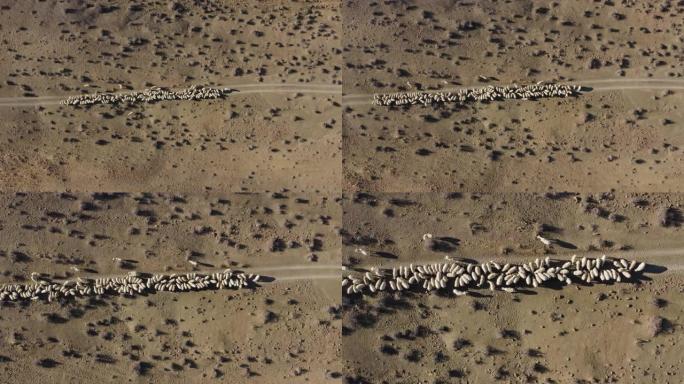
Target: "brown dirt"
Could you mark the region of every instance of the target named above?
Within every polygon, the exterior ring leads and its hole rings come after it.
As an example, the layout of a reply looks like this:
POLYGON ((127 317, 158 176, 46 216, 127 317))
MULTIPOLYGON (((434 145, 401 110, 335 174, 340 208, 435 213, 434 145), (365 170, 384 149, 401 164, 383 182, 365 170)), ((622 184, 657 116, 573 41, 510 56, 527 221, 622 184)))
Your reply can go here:
POLYGON ((568 258, 573 254, 624 255, 661 267, 641 284, 575 285, 560 289, 541 289, 512 294, 498 291, 478 290, 465 297, 455 297, 447 292, 429 294, 414 292, 402 294, 382 293, 363 297, 345 296, 342 349, 346 375, 358 382, 381 383, 486 383, 490 382, 571 383, 614 382, 627 383, 672 382, 670 378, 681 374, 683 365, 675 346, 681 341, 682 246, 679 216, 684 194, 511 194, 409 193, 403 194, 357 194, 344 201, 343 260, 351 268, 361 270, 374 265, 391 266, 445 261, 445 257, 478 261, 496 260, 502 263, 539 257, 568 258), (535 238, 538 233, 556 242, 549 249, 535 238), (433 240, 422 240, 425 233, 433 234, 433 240))
POLYGON ((0 382, 201 383, 485 383, 680 383, 684 365, 677 345, 681 345, 684 197, 681 193, 684 70, 682 1, 457 1, 443 0, 249 1, 241 0, 103 1, 32 0, 0 3, 0 117, 0 283, 30 283, 33 271, 52 279, 123 276, 131 271, 174 273, 232 268, 265 276, 257 289, 145 294, 139 298, 106 295, 53 302, 2 302, 0 320, 0 382), (635 284, 585 285, 512 293, 479 291, 457 298, 445 292, 342 296, 338 277, 342 270, 442 261, 446 259, 518 261, 539 257, 568 258, 571 254, 636 258, 650 263, 646 279, 635 284), (372 93, 535 83, 540 80, 585 85, 580 97, 404 107, 371 106, 372 93), (235 89, 225 99, 75 107, 59 105, 60 98, 84 93, 137 91, 154 86, 183 88, 194 84, 235 89), (549 248, 535 238, 538 233, 554 242, 549 248))

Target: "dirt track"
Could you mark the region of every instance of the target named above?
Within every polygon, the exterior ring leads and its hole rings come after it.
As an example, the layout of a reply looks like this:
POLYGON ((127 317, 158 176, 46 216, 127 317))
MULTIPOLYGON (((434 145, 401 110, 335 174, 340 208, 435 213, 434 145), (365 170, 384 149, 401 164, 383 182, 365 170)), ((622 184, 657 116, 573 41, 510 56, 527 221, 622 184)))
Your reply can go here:
POLYGON ((0 303, 0 381, 15 384, 53 382, 77 383, 450 384, 526 383, 530 384, 679 383, 684 375, 684 197, 684 17, 682 1, 321 0, 24 1, 0 1, 0 234, 0 283, 9 299, 0 303), (443 288, 424 295, 420 289, 359 295, 342 294, 341 277, 370 269, 460 260, 471 264, 604 255, 648 262, 644 274, 615 284, 542 284, 544 289, 497 290, 475 289, 465 295, 443 288), (559 86, 518 93, 499 94, 500 101, 385 107, 372 104, 374 94, 455 91, 477 87, 523 85, 547 82, 582 86, 581 95, 559 86), (91 280, 79 286, 42 285, 23 292, 8 286, 42 279, 54 281, 213 272, 229 269, 264 276, 262 281, 238 273, 235 280, 179 279, 149 287, 118 280, 104 288, 91 280), (137 92, 157 87, 180 91, 93 100, 104 103, 85 107, 59 104, 71 96, 137 92), (237 284, 255 289, 215 289, 237 284))

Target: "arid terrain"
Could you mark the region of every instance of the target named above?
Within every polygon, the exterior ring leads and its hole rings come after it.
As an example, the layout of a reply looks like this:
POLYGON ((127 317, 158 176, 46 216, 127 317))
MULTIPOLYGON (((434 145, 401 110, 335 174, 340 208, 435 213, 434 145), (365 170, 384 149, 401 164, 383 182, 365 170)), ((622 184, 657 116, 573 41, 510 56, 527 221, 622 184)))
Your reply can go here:
POLYGON ((566 262, 572 255, 596 257, 603 255, 647 262, 651 272, 644 281, 504 291, 475 290, 459 297, 452 289, 388 291, 343 294, 342 350, 345 378, 351 383, 678 383, 684 366, 676 346, 681 342, 682 294, 681 189, 681 140, 684 61, 681 51, 684 7, 679 2, 584 1, 576 2, 424 1, 346 1, 343 6, 343 188, 347 194, 343 204, 343 263, 351 273, 379 273, 373 267, 395 268, 445 262, 483 263, 492 259, 501 263, 518 263, 546 257, 566 262), (477 87, 534 84, 538 81, 582 86, 580 94, 570 97, 398 106, 373 105, 373 93, 456 91, 477 87))
POLYGON ((488 1, 466 2, 433 1, 427 2, 369 2, 347 1, 342 11, 344 16, 343 131, 344 185, 345 191, 422 192, 453 190, 514 192, 523 191, 602 191, 614 188, 629 191, 678 191, 683 167, 677 154, 681 147, 683 75, 682 36, 684 8, 681 4, 640 2, 500 2, 488 1), (417 91, 479 86, 535 83, 539 81, 569 82, 586 87, 586 91, 574 98, 396 107, 372 106, 370 95, 377 92, 417 91))
POLYGON ((2 49, 8 53, 0 61, 5 77, 0 92, 2 97, 47 96, 125 89, 141 89, 151 85, 164 86, 188 86, 194 84, 261 83, 306 83, 341 84, 340 32, 341 16, 337 2, 225 1, 196 2, 183 0, 169 1, 37 1, 3 2, 0 10, 2 49))
POLYGON ((342 376, 339 357, 341 321, 339 278, 341 211, 338 188, 341 181, 341 18, 338 2, 234 1, 52 1, 0 2, 0 46, 7 54, 0 58, 0 148, 0 265, 3 285, 122 278, 135 274, 212 273, 229 269, 262 276, 258 285, 245 289, 199 290, 181 293, 149 290, 138 296, 112 292, 54 301, 4 300, 1 320, 0 382, 110 382, 228 382, 294 383, 334 381, 342 376), (197 85, 228 91, 215 100, 169 100, 78 106, 61 104, 68 98, 89 94, 140 92, 153 87, 176 90, 197 85))
POLYGON ((127 299, 120 297, 86 300, 62 304, 4 305, 1 319, 3 344, 1 377, 3 381, 46 382, 46 378, 67 382, 147 382, 198 383, 223 381, 238 382, 288 383, 325 382, 341 376, 341 364, 338 359, 340 344, 339 306, 330 304, 339 300, 339 285, 334 279, 293 281, 271 284, 254 291, 223 292, 162 293, 146 298, 127 299))
POLYGON ((644 1, 600 1, 586 0, 570 2, 517 1, 364 1, 346 0, 342 7, 343 20, 344 90, 345 94, 431 89, 452 85, 472 85, 489 81, 493 83, 534 82, 541 80, 591 80, 607 78, 681 78, 684 74, 682 59, 683 6, 677 1, 648 2, 644 1))
POLYGON ((524 193, 486 194, 436 193, 414 194, 372 194, 359 193, 344 201, 343 259, 348 268, 362 271, 371 266, 393 266, 442 262, 446 258, 480 262, 493 260, 503 263, 546 257, 567 259, 572 255, 606 255, 646 261, 656 271, 639 284, 575 285, 554 289, 542 288, 511 293, 501 291, 477 290, 464 297, 455 297, 446 291, 389 293, 343 297, 344 312, 342 346, 346 378, 355 383, 479 383, 489 382, 574 383, 616 382, 625 383, 676 382, 684 366, 676 347, 682 340, 682 271, 681 210, 684 194, 532 194, 524 193), (537 234, 554 242, 547 247, 537 239, 537 234))
POLYGON ((190 193, 215 190, 220 191, 249 192, 276 191, 285 188, 300 192, 333 192, 341 177, 339 95, 295 93, 289 94, 236 94, 225 99, 181 102, 171 101, 130 107, 99 105, 84 109, 67 106, 0 107, 7 118, 0 123, 0 136, 5 150, 0 156, 0 189, 7 191, 131 191, 140 192, 166 190, 190 193))
POLYGON ((0 191, 145 191, 167 190, 189 193, 206 190, 262 192, 286 188, 299 191, 333 193, 341 178, 340 103, 341 86, 340 19, 337 3, 237 2, 206 2, 201 5, 188 1, 166 2, 46 2, 31 1, 4 4, 0 13, 1 47, 9 54, 0 59, 0 72, 7 74, 0 87, 0 141, 3 149, 0 159, 0 191), (237 90, 223 100, 83 107, 60 106, 60 99, 83 93, 141 90, 153 86, 176 88, 194 85, 213 85, 237 90))
POLYGON ((205 382, 211 379, 263 382, 320 382, 340 376, 340 295, 338 279, 330 278, 339 275, 339 229, 341 225, 341 208, 335 198, 282 192, 271 194, 203 194, 191 195, 144 193, 136 194, 94 193, 5 193, 0 196, 2 215, 0 222, 2 283, 29 283, 32 271, 50 279, 124 276, 131 271, 177 273, 228 268, 259 273, 266 279, 258 288, 235 291, 162 292, 137 298, 109 295, 47 303, 42 302, 4 303, 0 319, 3 339, 1 382, 18 377, 22 382, 41 381, 47 376, 70 382, 161 382, 205 382))
POLYGON ((638 286, 631 285, 599 286, 542 291, 529 295, 487 291, 480 295, 455 299, 438 295, 388 294, 366 299, 362 302, 345 300, 342 353, 345 358, 345 374, 354 383, 649 383, 677 383, 682 373, 682 358, 678 346, 682 341, 682 283, 681 276, 672 274, 638 286))
POLYGON ((227 383, 462 384, 516 383, 577 384, 680 384, 683 370, 684 289, 684 1, 584 0, 573 1, 511 0, 120 0, 0 0, 0 124, 0 383, 227 383))
POLYGON ((684 168, 681 153, 684 143, 680 134, 684 118, 682 93, 665 90, 647 90, 605 91, 597 89, 574 98, 492 102, 488 104, 392 107, 366 105, 347 107, 344 117, 344 151, 345 187, 349 190, 407 192, 424 192, 449 190, 517 192, 572 191, 588 192, 613 189, 629 191, 679 191, 684 168))
POLYGON ((684 194, 674 193, 549 193, 543 194, 521 193, 456 193, 388 194, 357 193, 344 200, 343 258, 346 265, 390 265, 394 263, 442 261, 445 257, 483 259, 494 258, 508 259, 593 253, 633 253, 634 257, 657 264, 660 257, 678 256, 677 251, 684 254, 684 240, 680 237, 683 221, 684 194), (536 238, 537 234, 557 242, 547 247, 536 238), (422 239, 426 233, 432 235, 432 239, 422 239))
POLYGON ((271 194, 228 194, 208 193, 192 195, 152 193, 129 194, 125 193, 6 193, 0 194, 1 203, 0 236, 3 245, 0 264, 7 277, 17 281, 28 280, 32 271, 48 273, 55 277, 67 277, 77 274, 125 274, 129 269, 144 272, 164 272, 227 268, 268 267, 308 264, 336 265, 339 261, 339 229, 341 225, 341 208, 335 197, 280 192, 271 194))

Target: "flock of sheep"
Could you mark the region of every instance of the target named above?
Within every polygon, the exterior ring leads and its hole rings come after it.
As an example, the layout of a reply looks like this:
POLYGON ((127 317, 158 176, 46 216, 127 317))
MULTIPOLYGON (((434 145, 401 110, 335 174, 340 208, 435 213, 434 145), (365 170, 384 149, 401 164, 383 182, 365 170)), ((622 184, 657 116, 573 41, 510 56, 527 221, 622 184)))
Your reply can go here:
POLYGON ((120 295, 135 296, 141 294, 162 291, 178 292, 206 290, 252 288, 259 282, 260 276, 226 269, 222 272, 207 274, 194 273, 165 275, 159 274, 144 277, 135 272, 131 272, 128 276, 94 279, 84 279, 68 280, 60 283, 42 279, 35 272, 32 276, 33 284, 5 284, 0 286, 0 301, 13 301, 45 299, 49 302, 61 298, 80 297, 98 295, 120 295))
POLYGON ((570 97, 578 94, 582 91, 582 86, 577 86, 558 84, 548 84, 538 83, 533 85, 517 86, 519 85, 503 86, 490 86, 477 88, 463 89, 456 92, 414 92, 402 93, 374 94, 373 104, 384 106, 396 106, 422 104, 426 105, 436 103, 457 102, 482 101, 490 101, 510 99, 534 99, 556 97, 570 97))
POLYGON ((221 89, 194 85, 188 88, 175 91, 163 89, 159 87, 154 87, 140 91, 136 91, 128 93, 102 93, 87 95, 70 96, 66 99, 61 101, 60 104, 69 105, 117 104, 122 103, 151 102, 166 100, 191 100, 214 99, 221 98, 233 91, 228 88, 221 89))
MULTIPOLYGON (((457 296, 465 295, 472 288, 486 288, 511 292, 522 287, 537 287, 550 284, 555 280, 560 284, 587 283, 607 283, 638 280, 647 263, 620 259, 607 259, 604 254, 601 258, 572 257, 570 261, 552 260, 548 257, 523 264, 500 264, 493 261, 477 264, 453 261, 433 264, 404 266, 387 269, 374 268, 362 275, 342 277, 343 293, 347 295, 375 293, 381 291, 423 290, 428 292, 449 289, 457 296)), ((222 272, 205 274, 195 273, 165 275, 159 274, 143 276, 135 271, 126 276, 94 279, 82 278, 60 282, 54 282, 35 273, 31 276, 33 284, 0 284, 0 301, 46 300, 50 302, 57 299, 98 295, 122 295, 131 296, 162 291, 179 292, 224 289, 255 288, 261 276, 227 269, 222 272)))
POLYGON ((591 259, 584 257, 579 259, 574 255, 570 261, 551 260, 549 257, 518 265, 507 263, 503 265, 492 261, 481 264, 474 264, 459 262, 449 262, 416 266, 412 265, 389 269, 374 268, 362 275, 344 277, 342 281, 343 292, 347 295, 362 294, 370 294, 380 291, 422 290, 427 292, 448 289, 458 296, 465 295, 470 288, 486 288, 511 292, 520 287, 536 287, 551 283, 555 280, 562 284, 572 284, 576 282, 593 283, 607 283, 636 280, 646 267, 646 263, 621 259, 607 259, 605 255, 600 258, 591 259))

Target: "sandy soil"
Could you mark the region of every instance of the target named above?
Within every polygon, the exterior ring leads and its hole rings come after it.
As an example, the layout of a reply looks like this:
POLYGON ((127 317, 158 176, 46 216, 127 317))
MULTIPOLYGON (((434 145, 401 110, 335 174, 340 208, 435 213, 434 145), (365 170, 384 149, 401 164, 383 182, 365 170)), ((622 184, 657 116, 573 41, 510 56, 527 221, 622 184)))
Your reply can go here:
POLYGON ((349 190, 374 191, 419 192, 452 190, 513 192, 520 191, 597 191, 615 189, 629 191, 679 191, 683 167, 680 154, 683 142, 679 134, 684 120, 681 90, 672 94, 662 90, 618 90, 601 92, 597 90, 572 99, 547 99, 536 101, 497 102, 489 104, 457 105, 443 105, 436 108, 416 106, 401 110, 378 106, 349 107, 343 121, 345 187, 349 190))
POLYGON ((244 192, 277 191, 284 188, 300 192, 321 191, 332 194, 341 177, 339 95, 293 93, 289 94, 250 93, 216 101, 164 102, 127 107, 97 106, 83 110, 60 105, 3 108, 3 114, 8 118, 0 123, 0 138, 6 150, 0 155, 0 190, 41 191, 133 191, 140 192, 162 190, 193 193, 210 190, 244 192))
POLYGON ((476 85, 481 75, 503 83, 557 79, 639 78, 643 77, 680 78, 684 75, 682 64, 681 38, 684 26, 682 5, 671 2, 601 2, 586 0, 569 2, 523 1, 502 2, 498 1, 362 1, 348 0, 343 3, 343 46, 345 65, 343 73, 345 94, 368 93, 406 89, 430 89, 451 84, 476 85))
POLYGON ((339 284, 335 281, 308 281, 275 283, 252 292, 202 292, 182 294, 160 294, 138 299, 113 298, 95 299, 67 303, 37 304, 32 306, 4 305, 1 319, 3 350, 0 377, 3 382, 105 382, 109 383, 136 382, 206 383, 226 380, 233 382, 295 383, 331 381, 341 376, 340 347, 340 313, 339 302, 339 284))
POLYGON ((209 271, 231 268, 265 276, 255 291, 206 291, 183 294, 159 293, 143 297, 103 296, 52 303, 2 303, 0 367, 0 382, 233 382, 296 383, 328 382, 340 379, 341 316, 339 283, 341 206, 337 196, 341 179, 341 16, 336 2, 166 1, 51 1, 0 2, 0 46, 7 54, 0 58, 0 148, 0 267, 2 283, 29 283, 34 271, 49 279, 113 277, 136 271, 143 273, 209 271), (123 92, 156 86, 179 88, 194 85, 213 86, 235 90, 223 100, 75 107, 59 105, 60 99, 82 93, 123 92))
POLYGON ((536 257, 568 258, 574 254, 596 256, 603 254, 640 259, 659 267, 649 280, 639 284, 575 286, 561 290, 543 289, 525 294, 483 291, 457 298, 445 292, 433 294, 409 293, 343 297, 342 352, 347 383, 622 383, 679 382, 684 365, 676 347, 681 341, 682 288, 681 193, 680 130, 682 126, 682 4, 635 2, 508 2, 486 1, 374 2, 348 1, 343 4, 344 27, 343 166, 344 199, 343 264, 354 270, 443 261, 447 258, 471 261, 528 261, 536 257), (463 87, 531 83, 544 80, 587 86, 587 92, 576 98, 381 108, 370 104, 372 92, 455 90, 463 87), (536 236, 553 240, 548 248, 536 236))
POLYGON ((143 272, 182 271, 227 268, 273 268, 298 265, 334 265, 338 263, 340 245, 337 233, 341 224, 341 209, 335 198, 317 195, 297 195, 289 193, 261 194, 223 194, 210 193, 194 195, 145 193, 137 194, 93 193, 25 193, 15 194, 0 194, 2 210, 0 237, 3 247, 0 267, 4 272, 6 282, 28 280, 31 272, 49 273, 54 277, 124 274, 131 269, 143 272))
POLYGON ((25 383, 80 382, 89 383, 397 383, 680 383, 684 368, 681 352, 683 303, 684 195, 681 191, 684 114, 684 6, 678 1, 411 1, 219 0, 125 1, 32 0, 0 3, 0 106, 0 284, 29 283, 38 278, 54 280, 125 276, 130 273, 207 273, 228 268, 264 276, 255 289, 89 296, 52 302, 0 301, 0 382, 25 383), (477 290, 459 298, 447 292, 341 295, 340 279, 351 271, 450 260, 520 262, 544 256, 565 259, 574 254, 596 257, 603 254, 647 261, 646 279, 623 284, 586 285, 507 292, 477 290), (541 80, 584 86, 581 96, 566 98, 402 107, 371 106, 374 92, 455 91, 466 87, 536 83, 541 80), (194 85, 232 89, 224 99, 74 107, 59 104, 64 98, 87 93, 139 91, 154 86, 178 89, 194 85))
POLYGON ((437 295, 380 295, 361 302, 345 300, 344 308, 342 353, 345 361, 345 374, 354 383, 647 383, 677 383, 682 373, 683 362, 678 346, 682 341, 682 280, 680 275, 671 274, 637 286, 599 286, 540 291, 530 295, 497 292, 456 299, 437 295))
POLYGON ((682 6, 658 6, 644 2, 621 6, 598 2, 468 2, 347 2, 344 6, 344 98, 343 127, 344 188, 348 191, 419 192, 452 190, 479 191, 604 191, 612 188, 628 191, 678 191, 682 167, 679 161, 683 77, 681 52, 682 6), (573 83, 587 86, 592 90, 576 98, 397 108, 371 106, 367 95, 377 92, 390 92, 535 82, 540 80, 551 81, 577 80, 573 83))
POLYGON ((681 258, 684 253, 680 237, 682 194, 528 194, 464 194, 460 193, 376 194, 359 193, 344 201, 343 259, 347 266, 360 270, 376 265, 393 266, 444 261, 445 256, 454 259, 479 261, 496 260, 500 262, 526 260, 547 255, 556 258, 569 258, 571 254, 618 255, 645 261, 660 268, 643 283, 567 287, 561 290, 541 289, 525 293, 474 291, 470 296, 457 298, 445 293, 396 295, 388 293, 361 297, 343 297, 344 310, 342 351, 346 378, 355 383, 472 383, 499 382, 566 383, 618 382, 622 383, 673 382, 684 366, 675 346, 681 341, 682 302, 681 258), (548 248, 535 238, 538 233, 555 242, 548 248), (425 233, 433 234, 432 239, 422 240, 425 233))
POLYGON ((333 193, 341 178, 340 103, 341 82, 340 17, 338 4, 329 2, 205 2, 201 6, 189 1, 94 3, 48 1, 2 4, 0 31, 3 37, 0 47, 11 54, 0 59, 0 72, 7 74, 0 88, 0 139, 3 149, 0 160, 0 191, 151 191, 200 192, 206 190, 264 192, 286 188, 297 191, 333 193), (240 90, 223 100, 77 108, 56 105, 60 96, 109 91, 141 90, 151 86, 186 87, 194 84, 224 86, 240 90))
POLYGON ((46 1, 3 2, 0 17, 1 49, 9 53, 0 59, 0 67, 6 76, 0 87, 0 96, 62 95, 75 93, 125 89, 142 89, 149 85, 166 86, 188 86, 194 84, 225 84, 227 79, 242 83, 271 82, 291 82, 332 83, 341 81, 340 32, 341 16, 337 2, 227 1, 210 1, 199 3, 187 0, 167 1, 74 2, 50 0, 46 1))
POLYGON ((231 268, 259 273, 268 278, 255 291, 216 291, 181 294, 162 293, 135 298, 109 296, 78 299, 57 303, 3 303, 0 337, 3 341, 0 382, 19 377, 19 382, 42 381, 47 376, 70 382, 204 382, 221 378, 241 382, 319 382, 340 377, 340 283, 332 276, 339 275, 341 207, 334 197, 283 192, 271 194, 193 194, 37 193, 1 194, 0 261, 3 283, 29 282, 32 271, 54 279, 126 275, 130 271, 167 273, 231 268))
POLYGON ((573 254, 598 253, 633 253, 636 258, 648 258, 655 263, 661 262, 660 257, 674 257, 684 254, 684 243, 681 238, 682 212, 684 194, 672 193, 629 194, 619 193, 552 193, 542 194, 520 193, 485 194, 453 193, 393 194, 376 194, 358 193, 344 200, 344 230, 343 234, 344 262, 348 265, 391 265, 395 263, 441 261, 445 256, 488 260, 551 255, 567 257, 573 254), (549 248, 535 238, 538 234, 558 242, 549 248), (433 234, 433 241, 423 241, 423 234, 433 234))

